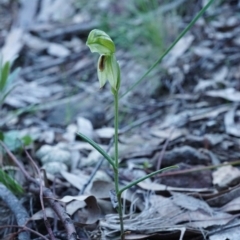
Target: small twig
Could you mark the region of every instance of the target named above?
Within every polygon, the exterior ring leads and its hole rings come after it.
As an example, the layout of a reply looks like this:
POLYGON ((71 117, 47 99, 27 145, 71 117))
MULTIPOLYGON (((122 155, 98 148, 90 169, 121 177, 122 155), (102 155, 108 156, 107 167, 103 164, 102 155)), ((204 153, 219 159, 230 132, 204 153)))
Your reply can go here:
POLYGON ((173 132, 173 129, 171 129, 170 133, 164 144, 164 145, 160 153, 158 158, 156 170, 159 170, 161 167, 163 157, 165 153, 167 147, 169 143, 171 136, 173 132))
MULTIPOLYGON (((45 209, 43 199, 43 186, 41 183, 39 184, 40 192, 39 196, 42 209, 43 213, 44 223, 45 225, 51 240, 55 240, 55 237, 51 228, 51 226, 47 218, 45 209)), ((25 152, 29 160, 31 161, 37 172, 39 177, 40 182, 41 180, 41 175, 40 171, 38 167, 32 158, 26 150, 25 148, 25 152)))
MULTIPOLYGON (((14 194, 4 185, 0 183, 0 197, 6 204, 13 213, 16 219, 19 228, 20 227, 25 228, 25 224, 28 222, 29 218, 28 212, 26 210, 22 205, 14 194)), ((29 232, 24 231, 19 233, 18 238, 20 240, 30 240, 30 236, 29 232)))
MULTIPOLYGON (((74 240, 78 239, 77 236, 75 228, 72 220, 66 212, 65 210, 59 203, 55 198, 51 190, 47 188, 43 188, 43 193, 44 197, 48 200, 50 207, 55 211, 57 215, 64 225, 66 231, 68 236, 67 239, 70 240, 74 240)), ((32 185, 29 187, 30 191, 35 193, 38 194, 39 194, 39 188, 32 185)))
MULTIPOLYGON (((47 200, 49 203, 51 207, 56 213, 63 225, 67 233, 67 239, 70 240, 74 240, 78 239, 76 231, 72 220, 66 212, 64 208, 61 206, 59 202, 55 200, 55 197, 51 190, 43 186, 43 195, 47 200)), ((17 159, 1 140, 0 139, 0 143, 14 163, 17 165, 24 175, 28 181, 32 183, 29 188, 31 192, 38 194, 39 194, 40 190, 38 181, 30 176, 19 161, 17 159), (32 185, 34 184, 35 186, 32 185)))

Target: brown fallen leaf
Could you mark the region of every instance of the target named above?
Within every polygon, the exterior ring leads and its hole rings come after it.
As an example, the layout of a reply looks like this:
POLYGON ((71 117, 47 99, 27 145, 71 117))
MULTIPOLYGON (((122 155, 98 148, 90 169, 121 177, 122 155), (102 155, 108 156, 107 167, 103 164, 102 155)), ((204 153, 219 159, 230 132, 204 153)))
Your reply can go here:
MULTIPOLYGON (((100 216, 100 208, 99 208, 95 197, 87 195, 85 196, 81 195, 83 196, 66 196, 61 199, 57 200, 64 203, 65 203, 66 211, 68 214, 72 216, 73 214, 77 213, 77 217, 75 217, 75 221, 76 221, 80 224, 93 224, 97 222, 100 216)), ((31 217, 31 220, 39 220, 43 219, 43 210, 40 210, 31 217)), ((51 218, 55 218, 57 217, 53 210, 50 208, 45 208, 45 212, 47 217, 51 218)))

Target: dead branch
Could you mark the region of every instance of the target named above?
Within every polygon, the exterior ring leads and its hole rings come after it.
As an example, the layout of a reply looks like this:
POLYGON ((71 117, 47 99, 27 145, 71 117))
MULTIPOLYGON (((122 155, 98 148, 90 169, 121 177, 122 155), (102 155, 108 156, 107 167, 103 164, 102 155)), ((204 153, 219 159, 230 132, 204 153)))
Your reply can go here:
MULTIPOLYGON (((6 204, 15 216, 18 226, 19 226, 24 228, 29 218, 28 212, 26 210, 22 205, 14 194, 4 185, 0 183, 0 197, 6 204)), ((21 240, 30 240, 30 236, 29 232, 23 231, 18 234, 18 239, 21 240)))

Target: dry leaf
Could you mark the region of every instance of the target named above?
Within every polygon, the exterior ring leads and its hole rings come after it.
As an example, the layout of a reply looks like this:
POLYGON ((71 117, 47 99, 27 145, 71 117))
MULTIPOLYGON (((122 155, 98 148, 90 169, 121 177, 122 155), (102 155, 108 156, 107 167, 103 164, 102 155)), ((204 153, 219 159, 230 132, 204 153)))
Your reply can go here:
POLYGON ((4 62, 8 61, 12 62, 19 54, 23 46, 23 42, 22 40, 23 34, 23 30, 19 28, 13 28, 8 35, 5 41, 5 43, 1 50, 4 61, 4 62))
POLYGON ((115 189, 113 182, 97 180, 98 181, 94 181, 90 190, 90 193, 96 197, 98 198, 105 199, 110 197, 109 192, 110 190, 115 189))
POLYGON ((159 127, 154 127, 150 129, 150 133, 154 136, 159 137, 165 139, 170 139, 168 140, 172 141, 180 137, 187 135, 187 129, 178 129, 174 128, 176 129, 171 128, 163 129, 161 130, 157 128, 159 127))
POLYGON ((24 44, 28 47, 34 50, 38 51, 42 51, 46 49, 49 45, 49 43, 39 38, 28 33, 25 33, 23 37, 24 44))
POLYGON ((231 213, 229 212, 232 212, 239 211, 240 209, 240 197, 237 197, 235 198, 220 208, 221 210, 222 211, 231 213))
POLYGON ((183 37, 182 37, 174 47, 171 51, 164 65, 169 66, 167 67, 174 65, 174 64, 178 58, 182 56, 185 51, 189 49, 191 45, 194 40, 194 36, 192 35, 188 35, 183 37))
POLYGON ((202 200, 195 198, 191 196, 189 196, 185 194, 173 192, 171 193, 173 197, 173 202, 178 206, 192 211, 201 210, 202 210, 206 213, 210 215, 212 215, 213 214, 213 210, 209 207, 207 203, 202 200))
POLYGON ((236 137, 240 137, 240 122, 235 122, 235 108, 234 108, 230 110, 225 114, 224 121, 226 132, 227 133, 236 137))
POLYGON ((231 227, 230 229, 226 229, 216 233, 210 236, 209 235, 209 240, 239 240, 240 235, 239 226, 239 225, 235 227, 231 227))
POLYGON ((225 88, 227 89, 215 90, 207 91, 206 94, 206 96, 222 98, 227 100, 230 101, 235 102, 239 102, 240 100, 240 92, 233 88, 225 88))
POLYGON ((93 130, 93 126, 91 122, 87 119, 82 117, 78 117, 77 120, 78 132, 80 132, 90 138, 93 138, 94 133, 93 130))
POLYGON ((239 226, 240 222, 239 219, 234 219, 234 220, 224 226, 218 227, 219 228, 214 228, 209 234, 209 239, 212 240, 238 240, 239 238, 239 226))
POLYGON ((62 171, 60 172, 61 174, 66 180, 67 181, 73 186, 80 190, 84 187, 83 186, 89 178, 89 176, 82 174, 84 173, 78 173, 80 174, 76 175, 72 173, 70 173, 66 171, 62 171))
MULTIPOLYGON (((78 215, 74 218, 79 222, 76 223, 85 224, 91 224, 96 223, 100 216, 100 210, 97 203, 96 198, 93 196, 85 196, 81 195, 83 196, 66 196, 61 199, 57 200, 66 204, 66 212, 71 216, 75 213, 78 215)), ((45 212, 47 217, 52 218, 57 218, 57 216, 53 211, 53 210, 49 208, 45 208, 45 212)), ((43 219, 43 212, 42 210, 33 215, 30 220, 38 220, 43 219)))
POLYGON ((55 43, 52 43, 49 45, 47 50, 50 55, 57 57, 66 57, 71 54, 70 50, 63 46, 63 45, 55 43))
POLYGON ((58 21, 62 21, 67 19, 73 16, 75 9, 73 3, 74 5, 74 1, 72 0, 67 1, 63 0, 57 0, 53 1, 49 0, 43 0, 41 3, 40 9, 40 13, 38 17, 38 20, 42 21, 46 21, 44 22, 51 20, 58 21))
POLYGON ((97 129, 95 130, 96 134, 101 138, 108 139, 112 138, 114 136, 114 132, 115 132, 114 128, 108 127, 103 127, 105 128, 97 129))
POLYGON ((136 184, 143 189, 151 191, 163 192, 168 191, 188 192, 199 192, 197 193, 204 192, 212 192, 213 190, 205 188, 180 188, 167 186, 162 184, 154 183, 153 182, 151 183, 140 182, 140 183, 136 184))
MULTIPOLYGON (((82 157, 82 160, 80 162, 80 167, 94 166, 99 162, 102 157, 102 156, 98 151, 94 149, 95 150, 92 150, 90 154, 89 153, 88 157, 83 159, 82 157)), ((103 162, 103 164, 107 164, 107 160, 103 162)))
POLYGON ((44 145, 36 152, 37 156, 40 156, 40 159, 42 163, 43 164, 51 162, 61 162, 69 166, 71 165, 71 155, 69 151, 65 149, 63 149, 58 146, 51 147, 51 149, 50 150, 49 146, 44 145))
POLYGON ((215 171, 212 173, 213 177, 213 184, 218 186, 220 188, 226 188, 233 185, 237 183, 239 183, 240 179, 240 171, 238 168, 228 165, 230 166, 224 166, 219 168, 215 171))
MULTIPOLYGON (((235 217, 229 214, 222 212, 212 212, 214 213, 210 216, 203 212, 199 210, 191 212, 187 212, 185 215, 186 219, 190 222, 185 225, 191 227, 198 229, 216 226, 223 226, 228 223, 235 218, 235 217)), ((182 221, 186 221, 183 217, 181 220, 182 221)))
POLYGON ((43 164, 42 167, 42 168, 46 170, 46 172, 51 173, 49 174, 54 174, 58 173, 62 171, 67 171, 68 169, 67 165, 61 162, 47 162, 43 164))

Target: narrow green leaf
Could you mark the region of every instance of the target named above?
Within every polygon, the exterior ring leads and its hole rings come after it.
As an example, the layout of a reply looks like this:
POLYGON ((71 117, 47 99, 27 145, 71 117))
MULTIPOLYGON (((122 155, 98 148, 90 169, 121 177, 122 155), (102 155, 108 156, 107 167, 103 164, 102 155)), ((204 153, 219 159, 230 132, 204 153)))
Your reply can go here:
POLYGON ((19 66, 18 68, 17 68, 12 72, 10 73, 8 77, 6 86, 8 86, 12 84, 14 79, 17 77, 21 69, 19 66))
POLYGON ((121 195, 123 191, 124 191, 141 182, 159 173, 170 170, 178 168, 178 166, 172 166, 168 167, 158 170, 147 175, 137 180, 132 182, 126 186, 121 189, 118 194, 120 194, 121 195))
POLYGON ((77 133, 81 138, 87 142, 92 146, 101 154, 105 157, 105 158, 115 170, 115 165, 113 159, 109 156, 107 152, 102 149, 99 145, 89 138, 84 135, 80 133, 77 133))
POLYGON ((6 98, 11 92, 12 90, 13 92, 14 88, 18 85, 14 85, 16 86, 13 86, 2 95, 4 96, 1 96, 0 101, 0 105, 3 104, 6 98))
POLYGON ((10 190, 14 193, 17 194, 19 194, 23 193, 23 190, 21 186, 8 174, 1 169, 0 170, 0 182, 3 184, 10 190))
POLYGON ((4 134, 1 130, 0 132, 0 140, 3 141, 4 141, 4 134))
POLYGON ((10 62, 6 62, 2 68, 1 72, 2 70, 0 85, 0 91, 4 91, 2 90, 6 87, 8 76, 9 76, 10 66, 10 62))

